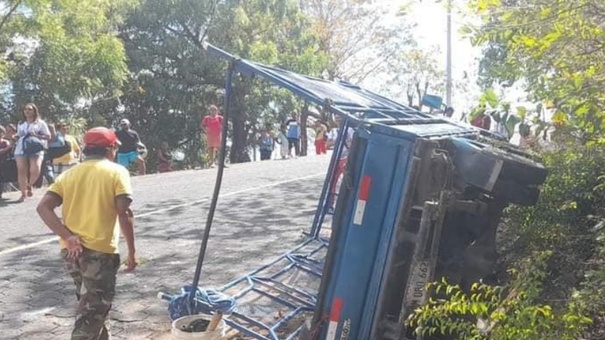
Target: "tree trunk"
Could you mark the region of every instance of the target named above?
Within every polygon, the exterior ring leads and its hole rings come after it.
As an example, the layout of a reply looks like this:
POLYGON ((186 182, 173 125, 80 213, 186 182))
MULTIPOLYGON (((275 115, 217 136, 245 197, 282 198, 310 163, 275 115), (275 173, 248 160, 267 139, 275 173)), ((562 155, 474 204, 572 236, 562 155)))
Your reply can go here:
POLYGON ((250 162, 250 157, 246 151, 247 141, 247 127, 246 129, 247 115, 244 104, 247 91, 245 84, 242 85, 233 87, 231 106, 232 110, 231 115, 233 128, 232 143, 230 153, 230 162, 235 163, 250 162))
POLYGON ((309 113, 309 103, 305 101, 305 102, 301 111, 301 127, 300 150, 300 156, 307 156, 308 137, 307 136, 307 124, 309 113))
POLYGON ((247 140, 247 135, 245 125, 245 121, 246 121, 244 113, 239 110, 237 112, 233 112, 234 114, 232 122, 233 122, 233 130, 232 143, 230 153, 230 163, 241 163, 246 161, 243 157, 245 153, 247 140))
POLYGON ((414 90, 409 88, 408 89, 406 93, 407 98, 409 107, 410 106, 414 106, 413 100, 414 98, 414 90))
POLYGON ((422 94, 420 86, 420 82, 416 82, 415 85, 416 90, 418 97, 418 105, 417 105, 420 111, 422 108, 422 94))

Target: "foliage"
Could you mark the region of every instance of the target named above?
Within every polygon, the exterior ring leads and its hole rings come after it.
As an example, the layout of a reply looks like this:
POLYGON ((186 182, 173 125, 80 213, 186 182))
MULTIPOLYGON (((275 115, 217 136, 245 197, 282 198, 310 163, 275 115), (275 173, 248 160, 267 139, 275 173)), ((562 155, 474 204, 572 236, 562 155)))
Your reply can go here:
MULTIPOLYGON (((226 73, 226 62, 211 56, 202 48, 202 41, 206 40, 231 53, 258 61, 313 75, 320 71, 328 58, 319 52, 310 31, 310 23, 301 15, 294 1, 228 1, 216 3, 190 0, 170 1, 149 1, 142 2, 141 8, 130 15, 126 24, 122 27, 120 35, 126 44, 132 78, 122 100, 125 107, 124 115, 130 117, 142 129, 141 133, 151 148, 159 146, 162 141, 167 141, 172 148, 183 147, 191 160, 199 160, 198 151, 202 145, 199 136, 199 122, 211 104, 221 106, 224 98, 224 77, 226 73)), ((232 145, 231 162, 242 161, 249 143, 263 125, 280 123, 290 111, 300 106, 289 93, 273 88, 258 80, 236 75, 230 119, 232 145)))
POLYGON ((575 139, 566 144, 560 142, 537 149, 542 156, 544 165, 549 169, 549 176, 542 186, 540 199, 536 205, 531 207, 512 206, 506 209, 504 220, 500 228, 498 239, 500 262, 496 272, 498 281, 505 284, 501 287, 491 287, 481 284, 475 284, 470 292, 464 292, 443 282, 431 285, 432 291, 438 293, 428 306, 418 309, 411 318, 411 324, 424 334, 441 333, 454 334, 456 338, 482 339, 560 339, 599 338, 603 336, 603 327, 605 283, 605 232, 604 228, 605 178, 601 174, 605 173, 605 165, 602 161, 605 155, 602 145, 579 145, 575 139))
POLYGON ((488 86, 494 81, 509 86, 514 82, 521 80, 535 101, 550 101, 556 110, 556 114, 563 123, 576 127, 576 133, 583 134, 582 139, 591 140, 601 134, 605 126, 603 120, 605 100, 602 90, 605 84, 605 69, 602 63, 596 61, 603 59, 605 51, 602 47, 605 36, 602 23, 605 18, 605 2, 597 0, 580 0, 576 1, 556 0, 472 0, 471 5, 483 19, 483 24, 479 27, 468 27, 467 32, 472 35, 475 44, 485 46, 482 68, 483 83, 488 86))
POLYGON ((392 59, 387 62, 387 66, 390 71, 385 77, 383 91, 390 94, 394 98, 407 98, 407 102, 410 106, 414 105, 422 108, 422 99, 425 94, 430 93, 441 93, 444 89, 444 71, 435 57, 438 53, 437 49, 427 52, 419 48, 413 48, 398 52, 392 59))
POLYGON ((549 250, 553 253, 547 262, 546 271, 547 275, 543 281, 544 289, 542 296, 543 301, 557 301, 556 307, 564 308, 570 296, 579 290, 583 308, 595 318, 604 310, 603 297, 599 288, 603 285, 601 269, 603 246, 601 232, 593 226, 605 216, 602 208, 605 201, 605 192, 603 188, 603 178, 596 175, 605 173, 605 165, 602 161, 605 154, 601 146, 579 146, 575 142, 569 145, 557 144, 551 149, 542 150, 544 163, 549 170, 549 176, 541 188, 541 198, 535 206, 526 208, 512 207, 506 213, 507 218, 506 225, 501 235, 502 243, 501 252, 509 265, 522 259, 531 257, 534 252, 549 250))
POLYGON ((355 83, 359 83, 373 74, 386 72, 386 63, 394 58, 403 48, 411 43, 410 26, 403 10, 399 17, 388 21, 386 18, 392 4, 379 5, 375 1, 367 0, 309 0, 301 2, 302 11, 310 17, 315 34, 318 38, 320 50, 329 56, 329 61, 324 70, 324 76, 331 80, 340 79, 355 83))
MULTIPOLYGON (((520 123, 525 123, 529 117, 529 113, 527 108, 523 106, 516 107, 514 112, 509 102, 502 101, 494 89, 491 88, 482 93, 477 106, 471 110, 467 120, 471 122, 480 115, 485 115, 490 116, 493 122, 492 126, 500 125, 500 132, 496 127, 494 130, 510 140, 515 132, 516 126, 520 123)), ((537 115, 534 120, 535 125, 540 123, 539 118, 541 110, 541 106, 537 106, 537 115)), ((535 130, 539 132, 540 130, 535 130)))
POLYGON ((445 280, 432 284, 428 287, 443 298, 431 299, 428 304, 418 308, 407 321, 408 325, 414 328, 417 334, 430 335, 453 335, 456 339, 537 340, 549 338, 575 340, 592 320, 580 313, 572 302, 565 311, 557 312, 551 306, 540 303, 541 283, 547 275, 545 261, 549 256, 548 252, 538 253, 521 263, 519 271, 515 271, 513 280, 505 287, 487 285, 478 283, 474 284, 468 294, 459 287, 448 284, 445 280))
POLYGON ((127 74, 124 50, 121 42, 114 34, 116 26, 122 21, 124 12, 136 5, 136 0, 108 0, 104 1, 88 0, 55 0, 27 1, 5 1, 0 4, 8 4, 13 11, 6 12, 0 20, 3 24, 0 34, 0 51, 9 56, 0 67, 0 82, 4 81, 7 86, 3 88, 4 109, 16 115, 24 102, 35 101, 43 114, 52 118, 63 118, 92 102, 117 97, 127 74))

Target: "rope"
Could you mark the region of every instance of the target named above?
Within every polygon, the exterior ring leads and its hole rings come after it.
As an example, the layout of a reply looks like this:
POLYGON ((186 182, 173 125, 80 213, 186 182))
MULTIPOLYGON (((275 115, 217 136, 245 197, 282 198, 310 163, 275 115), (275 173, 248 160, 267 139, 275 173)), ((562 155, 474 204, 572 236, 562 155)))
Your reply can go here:
POLYGON ((173 321, 183 316, 201 314, 213 314, 217 312, 224 314, 230 314, 235 310, 236 304, 236 300, 232 297, 212 289, 201 289, 199 288, 195 290, 195 296, 191 299, 192 290, 192 286, 188 285, 181 288, 181 294, 171 296, 164 294, 160 297, 170 301, 168 307, 169 315, 173 321))

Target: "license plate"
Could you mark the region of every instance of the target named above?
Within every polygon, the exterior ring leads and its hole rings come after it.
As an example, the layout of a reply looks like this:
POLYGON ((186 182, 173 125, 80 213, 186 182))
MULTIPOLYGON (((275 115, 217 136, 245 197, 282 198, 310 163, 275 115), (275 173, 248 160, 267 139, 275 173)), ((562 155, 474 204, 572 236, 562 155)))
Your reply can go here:
POLYGON ((425 289, 429 279, 429 261, 418 261, 414 267, 411 275, 407 289, 406 298, 407 305, 416 307, 422 304, 426 301, 426 297, 427 293, 425 289))

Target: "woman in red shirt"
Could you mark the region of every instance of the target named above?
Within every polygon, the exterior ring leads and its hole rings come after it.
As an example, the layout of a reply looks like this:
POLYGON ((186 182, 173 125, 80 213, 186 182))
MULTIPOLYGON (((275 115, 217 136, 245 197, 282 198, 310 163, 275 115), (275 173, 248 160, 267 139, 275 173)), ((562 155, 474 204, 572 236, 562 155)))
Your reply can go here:
POLYGON ((220 151, 222 136, 223 118, 220 114, 217 107, 214 105, 209 106, 209 115, 202 118, 201 124, 201 128, 206 137, 207 147, 210 152, 211 160, 210 167, 214 167, 216 163, 219 149, 220 151))

